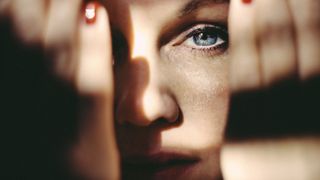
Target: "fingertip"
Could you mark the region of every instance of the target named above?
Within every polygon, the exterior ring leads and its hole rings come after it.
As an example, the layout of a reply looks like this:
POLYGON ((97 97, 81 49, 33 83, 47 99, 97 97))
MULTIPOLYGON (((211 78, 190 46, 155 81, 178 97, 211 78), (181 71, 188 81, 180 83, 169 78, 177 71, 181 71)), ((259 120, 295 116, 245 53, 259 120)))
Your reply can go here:
POLYGON ((98 9, 100 4, 96 2, 90 2, 84 5, 84 12, 83 10, 84 15, 84 19, 87 24, 94 24, 96 20, 97 14, 97 9, 98 9))
POLYGON ((106 94, 108 97, 112 92, 113 85, 112 74, 112 61, 111 42, 111 38, 107 10, 103 7, 96 3, 85 5, 84 12, 82 20, 80 27, 80 54, 78 70, 77 75, 77 83, 78 91, 83 94, 90 95, 97 95, 106 94))
POLYGON ((247 4, 251 4, 252 2, 252 0, 242 0, 242 3, 247 4))

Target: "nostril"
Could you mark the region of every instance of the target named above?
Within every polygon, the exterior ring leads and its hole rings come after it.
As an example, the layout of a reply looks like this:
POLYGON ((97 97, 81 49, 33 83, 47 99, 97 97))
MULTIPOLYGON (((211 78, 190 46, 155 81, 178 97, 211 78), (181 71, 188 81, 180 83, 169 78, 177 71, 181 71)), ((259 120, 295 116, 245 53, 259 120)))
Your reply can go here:
POLYGON ((176 123, 182 116, 182 112, 174 97, 173 97, 167 93, 163 95, 163 105, 162 103, 163 110, 162 115, 168 122, 172 123, 176 123))
POLYGON ((164 117, 164 118, 167 122, 176 124, 180 119, 181 115, 182 117, 181 110, 177 107, 179 106, 174 106, 165 110, 169 112, 167 112, 163 113, 164 117))
POLYGON ((183 120, 183 116, 180 110, 179 113, 177 115, 174 119, 164 118, 165 117, 161 118, 160 118, 154 121, 150 124, 150 128, 154 128, 167 129, 180 126, 182 124, 183 120))

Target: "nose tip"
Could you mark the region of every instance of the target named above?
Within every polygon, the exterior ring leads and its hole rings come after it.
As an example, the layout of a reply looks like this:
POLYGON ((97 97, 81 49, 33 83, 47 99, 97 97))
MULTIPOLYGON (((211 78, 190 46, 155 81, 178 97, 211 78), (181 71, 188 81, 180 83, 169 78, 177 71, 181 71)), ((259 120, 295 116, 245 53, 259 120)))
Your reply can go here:
POLYGON ((142 96, 138 97, 139 96, 128 96, 120 105, 119 110, 116 114, 118 123, 121 124, 129 124, 137 126, 144 126, 142 127, 148 126, 158 120, 164 120, 169 123, 173 123, 177 121, 180 112, 178 107, 173 98, 166 94, 162 94, 156 89, 151 87, 146 89, 142 96))
POLYGON ((179 111, 178 107, 174 101, 170 96, 166 94, 162 94, 155 89, 149 88, 151 89, 147 90, 143 98, 143 108, 145 116, 146 124, 147 125, 148 125, 159 119, 164 119, 168 122, 172 123, 176 121, 178 117, 179 113, 179 111))

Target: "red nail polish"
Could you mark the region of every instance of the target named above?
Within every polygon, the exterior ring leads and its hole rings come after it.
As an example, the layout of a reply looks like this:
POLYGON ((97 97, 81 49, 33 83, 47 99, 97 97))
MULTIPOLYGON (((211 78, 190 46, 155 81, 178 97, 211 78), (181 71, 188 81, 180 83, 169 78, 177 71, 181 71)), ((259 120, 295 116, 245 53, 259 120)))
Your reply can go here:
POLYGON ((252 0, 242 0, 243 3, 248 4, 252 2, 252 0))
POLYGON ((90 2, 86 4, 85 7, 85 20, 87 24, 91 24, 95 23, 97 14, 98 3, 94 2, 90 2))

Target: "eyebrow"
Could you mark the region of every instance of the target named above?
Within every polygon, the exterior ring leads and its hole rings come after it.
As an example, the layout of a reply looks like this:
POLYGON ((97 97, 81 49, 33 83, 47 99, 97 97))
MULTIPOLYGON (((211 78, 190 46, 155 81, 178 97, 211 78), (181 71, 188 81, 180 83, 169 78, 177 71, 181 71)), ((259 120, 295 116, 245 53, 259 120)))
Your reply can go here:
POLYGON ((179 17, 182 17, 188 15, 197 10, 201 8, 210 4, 216 4, 229 3, 229 0, 192 0, 188 3, 180 10, 179 17))

